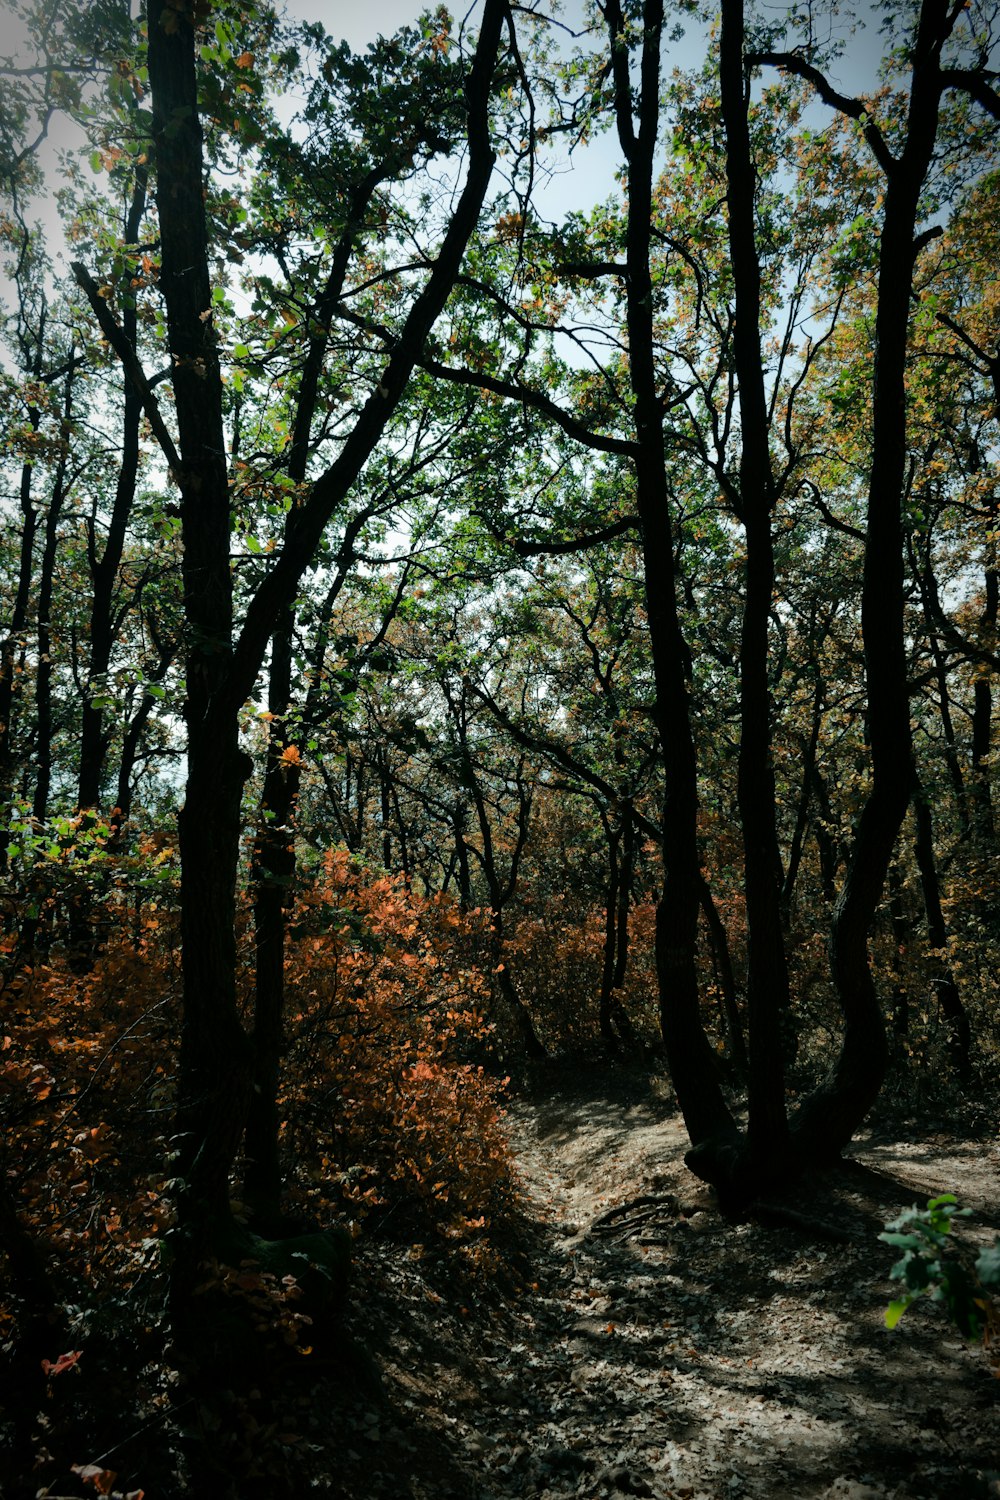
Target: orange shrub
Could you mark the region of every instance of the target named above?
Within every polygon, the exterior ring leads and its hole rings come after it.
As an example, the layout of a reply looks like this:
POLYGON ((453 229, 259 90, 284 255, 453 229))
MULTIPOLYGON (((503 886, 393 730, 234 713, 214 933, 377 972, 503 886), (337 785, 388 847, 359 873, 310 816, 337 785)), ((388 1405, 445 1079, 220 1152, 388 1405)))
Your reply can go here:
POLYGON ((296 912, 286 971, 288 1038, 283 1099, 284 1141, 306 1200, 340 1199, 357 1223, 369 1216, 408 1235, 433 1232, 466 1247, 484 1242, 490 1222, 513 1204, 513 1179, 498 1104, 501 1082, 482 1065, 492 1060, 491 1030, 482 1013, 489 987, 472 959, 482 918, 462 915, 449 897, 417 897, 401 879, 370 875, 339 849, 325 856, 320 877, 303 895, 296 912))

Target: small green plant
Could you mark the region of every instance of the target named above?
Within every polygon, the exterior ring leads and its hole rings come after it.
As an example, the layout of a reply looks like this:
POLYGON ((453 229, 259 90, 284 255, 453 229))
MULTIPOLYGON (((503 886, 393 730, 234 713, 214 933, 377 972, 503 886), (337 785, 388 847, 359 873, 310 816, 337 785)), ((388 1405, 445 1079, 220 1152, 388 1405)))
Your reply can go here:
POLYGON ((904 1295, 890 1303, 885 1315, 887 1327, 894 1328, 910 1305, 924 1295, 943 1304, 964 1338, 982 1339, 987 1345, 998 1315, 990 1291, 1000 1285, 1000 1241, 980 1252, 971 1271, 958 1253, 949 1253, 951 1231, 955 1217, 968 1217, 972 1211, 958 1207, 956 1196, 947 1194, 929 1200, 924 1210, 914 1206, 889 1223, 879 1239, 903 1251, 890 1273, 892 1279, 904 1282, 904 1295))

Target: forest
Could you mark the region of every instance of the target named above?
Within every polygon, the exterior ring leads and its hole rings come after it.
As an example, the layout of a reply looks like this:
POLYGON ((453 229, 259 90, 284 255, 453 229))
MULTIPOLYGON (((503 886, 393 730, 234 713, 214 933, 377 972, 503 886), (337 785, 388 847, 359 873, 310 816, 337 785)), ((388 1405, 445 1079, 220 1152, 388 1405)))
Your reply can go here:
POLYGON ((23 1497, 339 1496, 346 1500, 820 1497, 841 1500, 961 1500, 1000 1493, 1000 1203, 1000 893, 996 679, 1000 670, 1000 8, 990 0, 878 0, 867 8, 719 0, 476 0, 467 13, 374 6, 369 41, 348 45, 346 6, 275 8, 264 0, 13 0, 0 20, 0 1492, 23 1497))

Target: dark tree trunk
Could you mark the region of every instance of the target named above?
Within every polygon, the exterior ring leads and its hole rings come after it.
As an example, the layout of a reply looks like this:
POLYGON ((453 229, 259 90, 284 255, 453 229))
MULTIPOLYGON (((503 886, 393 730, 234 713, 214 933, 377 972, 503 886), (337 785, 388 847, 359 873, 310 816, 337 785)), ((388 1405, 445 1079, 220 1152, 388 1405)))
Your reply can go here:
MULTIPOLYGON (((141 399, 126 370, 123 374, 124 388, 120 467, 103 551, 98 555, 96 527, 91 520, 88 538, 88 552, 91 575, 91 598, 89 632, 89 655, 85 671, 77 800, 80 808, 99 808, 110 736, 106 728, 104 708, 94 705, 93 698, 104 688, 118 631, 115 607, 115 594, 128 525, 134 502, 140 455, 141 399)), ((137 242, 146 208, 147 168, 139 166, 125 227, 125 242, 131 246, 137 242)), ((123 301, 122 330, 130 345, 135 346, 138 324, 134 298, 123 301)))
MULTIPOLYGON (((34 465, 27 462, 22 465, 19 492, 19 506, 21 517, 21 535, 17 581, 9 627, 0 647, 0 811, 0 873, 8 868, 9 814, 13 793, 15 770, 13 762, 13 717, 19 686, 19 675, 16 671, 18 656, 22 652, 32 587, 35 542, 38 528, 38 515, 32 497, 34 465)), ((29 406, 27 413, 28 424, 33 433, 38 431, 40 413, 37 407, 29 406)), ((40 330, 33 374, 38 379, 42 363, 42 330, 40 330)))
POLYGON ((254 852, 255 994, 253 1043, 254 1077, 246 1128, 244 1197, 259 1227, 265 1229, 279 1220, 281 1188, 277 1103, 283 1035, 285 928, 295 872, 293 815, 299 780, 297 765, 283 756, 290 743, 287 718, 291 698, 293 610, 288 607, 272 638, 268 693, 269 735, 260 824, 254 852))
POLYGON ((794 1125, 798 1145, 810 1159, 830 1159, 843 1149, 877 1097, 887 1065, 888 1050, 881 1008, 869 961, 868 939, 882 894, 891 856, 912 792, 914 774, 906 654, 902 513, 906 466, 906 356, 919 201, 935 145, 941 89, 939 50, 949 26, 944 0, 923 0, 912 54, 912 78, 902 154, 885 162, 887 181, 879 255, 872 418, 872 456, 869 484, 862 603, 862 621, 868 700, 871 789, 860 818, 844 883, 835 907, 830 942, 831 971, 845 1019, 842 1049, 828 1076, 802 1105, 794 1125))
POLYGON ((182 1313, 197 1279, 198 1265, 218 1239, 232 1231, 228 1175, 243 1131, 251 1081, 251 1050, 238 1014, 236 988, 235 897, 242 787, 250 766, 238 744, 238 718, 228 677, 232 655, 232 601, 229 500, 218 354, 211 320, 203 315, 212 306, 203 182, 203 153, 195 68, 195 37, 190 17, 164 0, 148 0, 148 25, 158 212, 162 253, 161 282, 166 308, 179 440, 184 605, 188 631, 186 654, 188 768, 184 806, 180 816, 182 962, 184 1002, 179 1069, 177 1139, 180 1192, 174 1284, 174 1309, 182 1313))
MULTIPOLYGON (((988 757, 991 751, 992 735, 992 690, 990 677, 985 667, 979 667, 974 686, 971 758, 972 782, 971 789, 973 826, 977 843, 984 853, 992 852, 995 840, 995 825, 988 757)), ((995 567, 987 567, 985 575, 985 601, 980 623, 981 632, 988 643, 995 639, 1000 609, 1000 575, 995 567)))
POLYGON ((650 267, 653 177, 658 125, 663 12, 662 0, 645 0, 637 93, 638 122, 633 115, 633 80, 620 0, 605 5, 618 136, 628 167, 626 316, 636 441, 636 495, 641 527, 645 602, 656 693, 656 721, 664 758, 663 887, 657 908, 656 948, 661 1028, 670 1072, 690 1138, 696 1146, 716 1138, 735 1139, 737 1129, 720 1089, 713 1055, 701 1022, 697 961, 697 934, 701 873, 697 834, 697 765, 690 713, 689 658, 677 607, 673 535, 664 451, 663 410, 657 383, 653 313, 654 295, 650 267))
MULTIPOLYGON (((222 1238, 234 1241, 228 1177, 244 1127, 252 1081, 252 1050, 236 1006, 235 885, 239 851, 241 792, 251 764, 238 745, 239 710, 252 692, 272 633, 294 596, 330 518, 349 492, 399 403, 430 329, 444 306, 480 212, 494 162, 488 134, 488 108, 503 18, 500 0, 487 0, 475 56, 465 84, 468 107, 468 174, 439 253, 412 305, 382 373, 334 463, 316 480, 300 508, 292 509, 281 550, 250 600, 235 643, 229 558, 230 526, 219 364, 210 310, 209 260, 192 17, 166 0, 148 0, 149 64, 162 259, 161 284, 166 308, 180 451, 176 451, 146 388, 142 395, 181 492, 187 693, 188 775, 180 828, 184 1004, 180 1053, 177 1155, 181 1182, 173 1295, 174 1311, 185 1317, 201 1257, 222 1238)), ((135 357, 97 296, 90 305, 128 368, 135 357)))
POLYGON ((769 685, 769 629, 775 580, 771 515, 778 497, 769 456, 769 425, 761 349, 760 267, 757 254, 754 198, 756 177, 747 118, 749 87, 745 77, 743 0, 723 0, 720 48, 720 88, 725 135, 730 258, 735 290, 734 351, 739 397, 741 453, 737 509, 746 537, 745 595, 740 648, 740 739, 738 795, 743 841, 748 944, 747 997, 749 1043, 749 1107, 748 1138, 754 1173, 762 1180, 783 1175, 788 1163, 789 1144, 784 1092, 783 1035, 789 1012, 789 988, 782 919, 775 783, 771 755, 772 708, 769 685))

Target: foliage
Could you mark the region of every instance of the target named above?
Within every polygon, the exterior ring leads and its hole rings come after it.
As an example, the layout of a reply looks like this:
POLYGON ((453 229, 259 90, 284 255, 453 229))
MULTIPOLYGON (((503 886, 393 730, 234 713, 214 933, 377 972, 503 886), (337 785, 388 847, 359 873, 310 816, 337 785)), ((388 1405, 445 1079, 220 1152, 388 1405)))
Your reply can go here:
MULTIPOLYGON (((851 1130, 878 1094, 888 1026, 898 1091, 947 1102, 999 1076, 996 691, 998 627, 996 73, 973 12, 958 8, 929 51, 907 29, 931 4, 886 13, 884 87, 855 102, 816 82, 837 58, 801 9, 778 22, 730 0, 702 65, 663 76, 656 3, 598 5, 577 35, 540 10, 488 1, 458 25, 442 7, 360 52, 263 4, 75 5, 22 5, 26 66, 0 59, 0 388, 0 983, 4 1251, 21 1278, 10 1319, 46 1286, 85 1349, 102 1317, 158 1328, 162 1238, 178 1215, 177 1254, 237 1211, 235 1264, 216 1254, 214 1289, 301 1348, 295 1290, 270 1271, 240 1265, 263 1100, 274 1154, 273 1209, 450 1251, 482 1270, 517 1203, 502 1128, 503 1075, 532 1054, 649 1044, 661 1030, 688 1126, 709 1147, 736 1132, 749 1078, 751 1147, 739 1163, 829 1158, 843 1140, 789 1148, 784 1129, 851 1130), (618 175, 560 219, 547 188, 605 131, 618 175), (42 224, 46 134, 65 118, 59 198, 42 224), (787 1112, 822 1079, 848 1106, 787 1112)), ((903 1225, 905 1304, 929 1289, 971 1328, 976 1297, 950 1280, 948 1200, 903 1225)))
MULTIPOLYGON (((473 1056, 490 1057, 490 1029, 479 1010, 487 986, 475 963, 479 915, 461 917, 448 898, 417 899, 399 880, 369 876, 342 851, 328 855, 297 909, 288 959, 290 997, 283 1138, 293 1165, 291 1200, 326 1223, 346 1211, 356 1226, 452 1244, 473 1261, 489 1256, 494 1227, 501 1232, 517 1201, 499 1116, 501 1084, 473 1056)), ((9 970, 1 999, 0 1082, 7 1172, 16 1171, 19 1211, 45 1257, 56 1256, 60 1275, 76 1284, 76 1331, 82 1342, 103 1304, 152 1311, 161 1292, 161 1242, 173 1223, 167 1137, 174 1099, 180 986, 175 891, 134 885, 133 861, 123 860, 95 922, 103 937, 102 950, 82 974, 65 943, 54 895, 45 905, 49 950, 9 970)), ((17 1298, 6 1302, 1 1333, 11 1338, 18 1314, 17 1298)), ((234 1289, 266 1299, 267 1286, 236 1281, 234 1289)), ((293 1294, 276 1284, 275 1319, 293 1294)))
POLYGON ((418 897, 400 878, 369 873, 344 850, 329 851, 295 908, 286 977, 289 1010, 283 1133, 299 1201, 313 1211, 337 1204, 359 1228, 366 1222, 409 1238, 440 1236, 474 1258, 488 1244, 492 1224, 509 1216, 515 1202, 499 1112, 500 1081, 483 1064, 492 1063, 491 1026, 482 1013, 489 986, 476 961, 484 921, 477 910, 463 916, 447 896, 418 897))
POLYGON ((929 1200, 924 1210, 914 1206, 889 1223, 879 1239, 904 1252, 889 1274, 904 1285, 904 1296, 891 1302, 885 1314, 887 1327, 894 1328, 907 1309, 924 1294, 943 1306, 964 1337, 990 1342, 996 1333, 998 1313, 992 1294, 1000 1284, 1000 1242, 981 1251, 971 1269, 959 1251, 948 1251, 954 1219, 971 1216, 971 1210, 959 1208, 956 1196, 947 1194, 929 1200))

